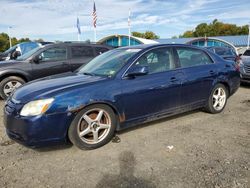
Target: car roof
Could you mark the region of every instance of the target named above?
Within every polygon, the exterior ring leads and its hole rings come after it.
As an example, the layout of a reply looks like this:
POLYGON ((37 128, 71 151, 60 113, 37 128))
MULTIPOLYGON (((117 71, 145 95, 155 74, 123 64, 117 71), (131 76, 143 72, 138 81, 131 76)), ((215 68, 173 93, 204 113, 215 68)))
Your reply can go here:
POLYGON ((131 46, 121 47, 117 49, 145 49, 149 48, 162 47, 177 47, 175 46, 182 47, 188 47, 197 48, 201 49, 199 47, 193 46, 186 44, 140 44, 142 45, 137 45, 131 46))
POLYGON ((112 49, 112 47, 106 45, 98 44, 89 43, 83 42, 59 42, 61 43, 56 43, 48 44, 46 45, 47 49, 49 47, 55 46, 53 47, 68 46, 92 46, 99 47, 103 47, 107 48, 112 49))

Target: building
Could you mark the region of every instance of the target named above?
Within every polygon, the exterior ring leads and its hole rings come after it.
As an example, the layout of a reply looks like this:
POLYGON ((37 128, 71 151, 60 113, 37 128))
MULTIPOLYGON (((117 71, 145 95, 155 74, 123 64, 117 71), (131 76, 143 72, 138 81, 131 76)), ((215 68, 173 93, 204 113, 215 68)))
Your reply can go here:
MULTIPOLYGON (((111 46, 115 47, 128 46, 129 44, 129 36, 127 35, 111 35, 106 37, 105 37, 98 41, 99 44, 102 44, 111 46)), ((131 36, 130 39, 130 45, 150 44, 156 44, 159 42, 152 40, 150 40, 142 38, 131 36)))
POLYGON ((248 39, 248 35, 238 35, 236 36, 221 36, 209 37, 185 38, 165 39, 159 39, 154 41, 157 41, 158 43, 167 44, 189 44, 191 45, 204 47, 205 46, 217 46, 228 47, 232 48, 236 50, 240 53, 244 52, 247 47, 248 39))
MULTIPOLYGON (((196 46, 219 46, 232 48, 238 51, 238 53, 243 53, 247 47, 248 39, 248 35, 240 35, 236 36, 222 36, 208 37, 186 38, 180 38, 160 39, 152 40, 140 38, 132 36, 131 35, 130 43, 131 45, 148 44, 153 44, 157 43, 166 44, 188 44, 196 46)), ((128 35, 112 35, 105 37, 97 43, 109 45, 115 47, 128 46, 129 44, 129 39, 128 35)))

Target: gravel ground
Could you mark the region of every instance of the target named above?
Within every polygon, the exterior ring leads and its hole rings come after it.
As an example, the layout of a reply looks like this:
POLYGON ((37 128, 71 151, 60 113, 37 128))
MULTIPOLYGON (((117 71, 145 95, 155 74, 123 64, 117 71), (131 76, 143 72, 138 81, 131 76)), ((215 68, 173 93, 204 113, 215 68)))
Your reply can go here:
MULTIPOLYGON (((214 115, 198 111, 196 111, 157 121, 131 129, 122 132, 116 135, 121 139, 119 143, 114 140, 100 149, 88 151, 82 151, 73 146, 67 145, 60 146, 35 150, 24 147, 8 139, 5 133, 4 127, 2 123, 0 127, 0 187, 82 187, 160 187, 164 188, 169 187, 177 188, 182 187, 212 187, 245 188, 250 187, 250 87, 240 87, 238 92, 229 99, 227 106, 223 113, 214 115)), ((1 108, 3 107, 4 101, 0 101, 1 108)), ((2 122, 2 109, 0 112, 2 122)))

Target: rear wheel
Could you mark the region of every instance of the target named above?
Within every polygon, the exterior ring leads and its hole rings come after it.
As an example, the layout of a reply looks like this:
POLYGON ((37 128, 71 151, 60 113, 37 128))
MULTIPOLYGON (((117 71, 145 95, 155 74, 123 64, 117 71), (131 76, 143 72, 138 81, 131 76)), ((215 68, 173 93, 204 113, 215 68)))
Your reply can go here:
POLYGON ((22 85, 26 82, 21 78, 16 76, 10 76, 4 79, 0 82, 0 95, 5 101, 9 96, 9 95, 22 85))
POLYGON ((228 95, 228 91, 226 87, 222 84, 217 84, 214 88, 210 95, 209 99, 208 100, 207 107, 206 105, 205 109, 207 112, 215 114, 216 113, 220 113, 225 108, 227 101, 228 95))
POLYGON ((96 105, 92 105, 82 110, 75 118, 71 124, 68 133, 69 138, 72 143, 76 146, 81 149, 94 149, 102 146, 109 142, 112 138, 113 137, 116 125, 117 122, 116 117, 112 109, 105 105, 100 104, 96 105))

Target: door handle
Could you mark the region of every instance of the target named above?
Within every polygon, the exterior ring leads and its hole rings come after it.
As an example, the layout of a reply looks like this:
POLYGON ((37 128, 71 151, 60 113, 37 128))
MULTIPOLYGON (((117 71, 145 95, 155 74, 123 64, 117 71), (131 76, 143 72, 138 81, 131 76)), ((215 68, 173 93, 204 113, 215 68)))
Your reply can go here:
POLYGON ((216 74, 215 73, 215 71, 211 70, 208 72, 212 75, 216 74))
POLYGON ((171 77, 170 80, 170 82, 175 82, 179 80, 175 77, 171 77))
POLYGON ((225 65, 226 68, 230 68, 231 66, 228 64, 225 65))

